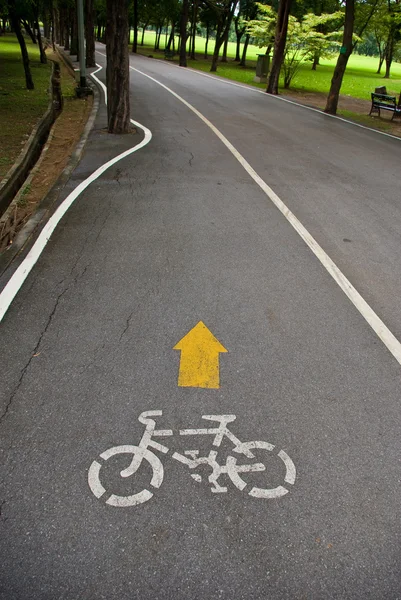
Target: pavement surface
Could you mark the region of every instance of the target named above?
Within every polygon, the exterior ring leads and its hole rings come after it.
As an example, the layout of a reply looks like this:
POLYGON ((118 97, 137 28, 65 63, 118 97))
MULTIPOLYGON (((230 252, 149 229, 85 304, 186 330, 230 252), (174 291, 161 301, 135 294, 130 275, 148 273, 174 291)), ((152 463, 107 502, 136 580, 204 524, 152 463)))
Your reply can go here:
MULTIPOLYGON (((179 99, 139 72, 131 71, 131 116, 152 131, 150 144, 114 165, 87 188, 65 215, 2 322, 0 429, 0 599, 151 599, 310 600, 333 599, 394 600, 401 598, 400 505, 400 365, 289 223, 211 129, 179 99), (218 354, 218 387, 186 387, 179 378, 185 352, 172 349, 201 320, 228 352, 218 354), (225 466, 217 482, 228 491, 216 494, 210 463, 192 469, 172 456, 197 449, 205 457, 213 447, 218 453, 215 463, 225 466), (212 447, 214 435, 180 435, 180 430, 218 427, 202 415, 237 415, 227 428, 237 436, 212 447), (172 431, 174 435, 154 439, 170 449, 137 449, 145 428, 140 413, 157 410, 156 429, 172 431), (252 459, 241 454, 238 440, 269 442, 257 445, 252 459), (143 460, 136 473, 123 479, 120 474, 141 451, 143 460), (237 473, 230 457, 239 465, 263 464, 266 470, 237 473), (286 491, 275 498, 250 496, 251 489, 286 491), (129 507, 106 504, 112 495, 134 499, 129 507), (90 465, 105 492, 87 484, 90 465), (135 503, 145 488, 154 494, 147 502, 135 503), (115 455, 99 455, 117 446, 115 455)), ((400 141, 247 89, 140 56, 131 58, 131 65, 172 89, 214 124, 295 214, 396 337, 400 338, 400 141)), ((105 106, 101 106, 83 158, 64 191, 65 196, 103 163, 142 140, 143 132, 118 137, 105 134, 105 106)))

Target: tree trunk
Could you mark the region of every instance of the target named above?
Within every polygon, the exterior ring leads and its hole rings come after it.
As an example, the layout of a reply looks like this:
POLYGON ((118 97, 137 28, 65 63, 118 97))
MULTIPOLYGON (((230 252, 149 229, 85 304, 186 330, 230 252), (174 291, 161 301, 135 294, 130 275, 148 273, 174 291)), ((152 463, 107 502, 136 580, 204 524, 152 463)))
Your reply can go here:
POLYGON ((106 0, 106 13, 107 17, 106 26, 106 51, 107 59, 106 76, 108 95, 107 113, 108 115, 108 132, 117 134, 128 133, 130 129, 130 109, 129 86, 129 63, 128 46, 126 42, 128 33, 128 0, 106 0))
POLYGON ((198 14, 198 0, 194 0, 193 7, 193 12, 192 33, 192 38, 191 55, 191 59, 194 60, 196 59, 195 51, 196 39, 196 26, 198 14))
POLYGON ((74 6, 71 10, 71 38, 70 51, 70 55, 77 56, 78 58, 78 32, 77 13, 77 9, 76 2, 74 2, 74 6))
POLYGON ((64 27, 65 27, 64 32, 64 49, 67 51, 71 50, 70 49, 70 21, 69 23, 70 16, 69 11, 66 11, 66 15, 64 27))
POLYGON ((133 29, 134 27, 133 40, 132 51, 133 53, 137 53, 138 38, 138 0, 133 0, 133 29))
POLYGON ((246 65, 246 59, 247 51, 250 39, 250 34, 246 34, 245 41, 241 58, 240 65, 241 66, 245 67, 246 65))
POLYGON ((271 69, 268 81, 266 92, 277 95, 278 91, 279 77, 284 56, 287 34, 289 16, 292 0, 280 0, 275 36, 274 52, 271 69))
POLYGON ((94 24, 94 0, 85 0, 85 27, 86 49, 86 67, 96 67, 95 52, 95 47, 94 24))
POLYGON ((391 26, 387 42, 386 47, 385 57, 386 69, 384 77, 386 79, 390 78, 390 71, 394 53, 394 43, 395 31, 394 26, 391 26))
POLYGON ((318 53, 315 53, 313 59, 312 66, 312 70, 316 72, 317 66, 319 63, 319 61, 320 57, 318 53))
POLYGON ((219 54, 220 49, 222 44, 229 35, 229 30, 234 13, 236 7, 238 3, 238 0, 232 0, 231 2, 227 3, 223 11, 220 15, 219 21, 217 27, 215 45, 214 53, 213 54, 212 63, 210 71, 215 73, 217 70, 217 66, 219 54))
POLYGON ((236 32, 236 50, 235 61, 236 61, 240 62, 241 58, 240 53, 241 40, 243 36, 244 30, 240 30, 236 32))
POLYGON ((380 74, 381 72, 382 66, 384 61, 384 57, 382 56, 379 57, 379 61, 378 68, 376 74, 380 74))
POLYGON ((22 22, 25 30, 31 39, 32 43, 37 44, 37 41, 35 36, 28 22, 24 19, 23 18, 22 22))
POLYGON ((189 9, 189 0, 183 0, 182 4, 182 8, 180 26, 180 36, 181 40, 180 45, 180 52, 179 65, 183 67, 187 67, 186 49, 187 33, 187 29, 189 9))
POLYGON ((54 52, 55 50, 55 12, 51 3, 51 20, 50 24, 51 36, 51 41, 53 49, 54 52))
POLYGON ((227 60, 228 40, 228 32, 227 35, 224 41, 222 59, 221 57, 221 62, 225 63, 229 62, 227 60))
POLYGON ((42 18, 43 22, 44 36, 47 40, 48 39, 50 38, 50 21, 47 13, 45 14, 44 14, 42 18))
POLYGON ((99 24, 98 23, 97 28, 96 39, 97 41, 101 41, 101 25, 99 24))
POLYGON ((353 33, 355 17, 355 0, 346 0, 345 19, 342 45, 333 76, 330 89, 327 100, 326 106, 324 112, 335 115, 337 111, 339 96, 343 78, 349 57, 351 55, 353 47, 352 43, 353 39, 353 33), (344 53, 341 52, 342 49, 344 53))
POLYGON ((40 53, 40 62, 43 64, 47 64, 47 57, 45 52, 43 46, 40 28, 39 23, 37 17, 37 21, 35 23, 36 30, 37 32, 37 36, 40 53))
POLYGON ((63 46, 65 45, 65 16, 66 11, 64 8, 60 8, 59 11, 59 40, 58 40, 60 45, 63 46))
POLYGON ((11 25, 17 37, 20 46, 26 81, 26 88, 29 90, 34 90, 34 85, 30 69, 28 52, 26 46, 24 37, 22 33, 20 24, 19 20, 14 11, 15 9, 10 4, 9 9, 9 16, 11 25))
POLYGON ((174 22, 172 22, 172 26, 170 34, 166 47, 167 50, 170 50, 172 45, 173 45, 173 51, 174 49, 174 22))
POLYGON ((266 71, 268 75, 270 71, 271 57, 272 44, 269 44, 267 47, 265 54, 267 56, 266 71))
POLYGON ((207 24, 206 33, 206 40, 205 45, 204 58, 207 59, 208 57, 208 51, 209 33, 209 27, 207 24))
POLYGON ((212 72, 216 72, 217 70, 217 66, 219 54, 220 49, 223 42, 222 31, 222 26, 219 24, 217 28, 215 43, 214 51, 212 57, 212 62, 210 71, 212 72))
POLYGON ((53 5, 52 18, 52 36, 55 42, 58 43, 60 38, 60 34, 59 27, 60 23, 58 10, 53 5))
POLYGON ((392 57, 390 55, 387 59, 387 56, 385 61, 386 65, 386 68, 384 77, 385 79, 389 79, 390 78, 390 74, 392 61, 392 57))
POLYGON ((144 37, 146 29, 148 25, 148 23, 147 23, 143 26, 142 31, 141 46, 144 46, 144 37))

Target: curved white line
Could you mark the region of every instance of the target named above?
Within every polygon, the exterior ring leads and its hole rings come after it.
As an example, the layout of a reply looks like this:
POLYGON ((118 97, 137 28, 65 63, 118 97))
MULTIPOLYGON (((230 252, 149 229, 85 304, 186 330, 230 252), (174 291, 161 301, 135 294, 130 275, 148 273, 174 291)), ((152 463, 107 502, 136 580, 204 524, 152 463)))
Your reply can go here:
POLYGON ((354 305, 401 366, 401 344, 393 334, 328 255, 294 214, 290 210, 273 190, 256 172, 246 160, 221 132, 201 112, 171 89, 156 79, 130 65, 131 69, 153 81, 171 94, 187 107, 209 127, 238 161, 250 176, 279 210, 308 246, 334 280, 354 305))
MULTIPOLYGON (((150 130, 141 124, 131 119, 132 123, 144 131, 144 139, 138 144, 105 163, 97 169, 86 179, 82 182, 73 190, 56 210, 43 229, 26 257, 10 279, 0 294, 0 322, 1 322, 10 305, 23 284, 25 280, 39 258, 59 222, 79 195, 94 181, 102 175, 107 169, 126 157, 142 148, 150 142, 152 138, 152 134, 150 130)), ((107 90, 105 85, 94 75, 104 67, 97 65, 99 68, 90 75, 99 83, 103 90, 106 104, 107 104, 107 90)))

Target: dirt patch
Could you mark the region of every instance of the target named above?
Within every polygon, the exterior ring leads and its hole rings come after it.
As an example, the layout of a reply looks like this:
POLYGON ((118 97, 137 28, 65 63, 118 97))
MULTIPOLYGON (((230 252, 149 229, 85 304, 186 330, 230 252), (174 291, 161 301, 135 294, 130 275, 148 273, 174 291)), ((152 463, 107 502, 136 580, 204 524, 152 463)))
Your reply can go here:
POLYGON ((53 127, 48 141, 37 166, 33 171, 28 183, 24 185, 10 207, 0 221, 0 253, 12 243, 13 239, 29 218, 54 184, 67 164, 81 136, 91 111, 93 100, 90 96, 86 99, 75 99, 75 82, 69 71, 62 61, 52 52, 48 52, 48 58, 60 62, 61 69, 61 83, 64 99, 64 108, 53 127))
MULTIPOLYGON (((369 116, 372 102, 347 96, 340 96, 338 108, 338 115, 358 123, 396 136, 401 137, 401 118, 391 121, 392 115, 390 111, 383 111, 380 117, 376 116, 369 116)), ((301 104, 323 110, 326 104, 327 94, 308 92, 303 92, 292 90, 287 90, 282 95, 301 104)))

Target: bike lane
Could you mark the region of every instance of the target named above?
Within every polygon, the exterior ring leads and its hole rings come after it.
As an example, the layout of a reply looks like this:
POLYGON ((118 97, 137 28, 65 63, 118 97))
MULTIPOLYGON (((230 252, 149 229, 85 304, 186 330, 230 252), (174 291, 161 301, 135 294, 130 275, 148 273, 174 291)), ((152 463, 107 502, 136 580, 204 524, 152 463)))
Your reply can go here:
MULTIPOLYGON (((155 93, 153 83, 133 77, 134 117, 152 129, 153 143, 106 174, 72 207, 5 319, 3 333, 8 351, 2 358, 6 382, 15 394, 0 427, 5 494, 1 520, 4 566, 1 577, 3 597, 189 598, 398 597, 397 441, 399 437, 397 413, 398 366, 300 240, 201 122, 165 94, 155 93), (180 430, 214 426, 200 417, 207 415, 235 414, 238 418, 228 426, 242 442, 261 440, 284 450, 294 462, 298 476, 288 494, 275 500, 251 497, 226 479, 227 493, 213 494, 206 479, 211 469, 200 468, 201 482, 192 478, 188 467, 172 459, 173 451, 198 450, 201 457, 210 451, 212 436, 181 436, 180 430), (166 456, 154 449, 164 466, 163 480, 150 500, 138 506, 117 509, 92 495, 87 482, 88 467, 109 447, 138 444, 145 428, 137 416, 146 410, 162 410, 156 426, 174 433, 158 441, 170 449, 166 456), (228 352, 219 354, 219 389, 178 386, 181 352, 172 348, 202 319, 228 352), (25 371, 20 348, 37 350, 25 371), (32 328, 35 318, 44 322, 39 338, 32 328), (68 288, 62 283, 61 269, 68 275, 68 288)), ((147 488, 155 469, 144 463, 132 479, 118 476, 129 463, 119 456, 102 475, 104 485, 122 495, 147 488)), ((274 487, 284 481, 285 467, 261 450, 255 460, 266 463, 267 471, 245 474, 254 485, 274 487)), ((99 158, 101 131, 97 131, 76 175, 81 178, 99 158)), ((226 439, 219 450, 219 462, 234 455, 232 442, 226 439)))

